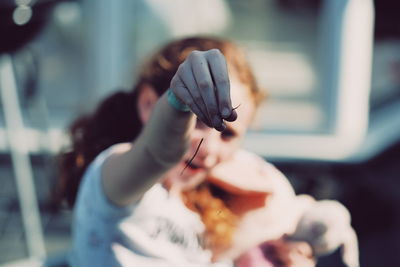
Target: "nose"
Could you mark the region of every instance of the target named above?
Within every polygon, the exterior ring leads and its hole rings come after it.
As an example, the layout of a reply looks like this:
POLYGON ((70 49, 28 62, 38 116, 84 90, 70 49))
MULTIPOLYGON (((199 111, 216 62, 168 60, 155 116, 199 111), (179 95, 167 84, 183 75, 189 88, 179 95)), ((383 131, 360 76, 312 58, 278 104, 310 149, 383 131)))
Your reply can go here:
POLYGON ((218 152, 220 148, 220 142, 219 137, 220 133, 216 130, 212 130, 206 134, 201 135, 201 137, 194 141, 194 150, 196 149, 199 144, 201 140, 202 137, 204 139, 203 140, 199 148, 196 156, 194 160, 194 162, 206 168, 209 168, 214 166, 218 161, 218 152))

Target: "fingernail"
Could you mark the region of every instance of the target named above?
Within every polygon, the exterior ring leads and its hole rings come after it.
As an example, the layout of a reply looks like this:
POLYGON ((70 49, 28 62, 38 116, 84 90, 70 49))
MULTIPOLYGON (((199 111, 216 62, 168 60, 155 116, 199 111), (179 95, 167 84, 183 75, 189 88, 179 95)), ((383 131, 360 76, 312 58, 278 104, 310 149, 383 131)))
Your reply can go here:
POLYGON ((237 113, 234 109, 228 118, 225 119, 228 121, 235 121, 236 120, 238 115, 237 114, 237 113))
POLYGON ((231 112, 231 110, 225 107, 222 109, 222 110, 221 114, 223 118, 228 118, 230 116, 231 112))

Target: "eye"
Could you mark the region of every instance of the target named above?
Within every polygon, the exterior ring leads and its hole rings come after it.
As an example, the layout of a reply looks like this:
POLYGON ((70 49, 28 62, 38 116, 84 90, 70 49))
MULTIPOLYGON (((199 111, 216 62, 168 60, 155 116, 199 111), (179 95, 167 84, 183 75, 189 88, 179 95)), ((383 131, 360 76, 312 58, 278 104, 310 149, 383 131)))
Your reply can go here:
POLYGON ((236 137, 236 135, 234 131, 228 128, 224 130, 221 134, 221 138, 224 140, 229 140, 235 137, 236 137))

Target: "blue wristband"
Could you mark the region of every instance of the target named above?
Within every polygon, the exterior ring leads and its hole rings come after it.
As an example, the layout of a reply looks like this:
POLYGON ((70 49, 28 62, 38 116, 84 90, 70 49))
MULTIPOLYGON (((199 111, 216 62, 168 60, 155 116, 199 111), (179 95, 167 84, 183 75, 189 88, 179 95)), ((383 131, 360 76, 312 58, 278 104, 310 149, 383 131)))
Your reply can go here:
POLYGON ((183 112, 187 112, 190 111, 190 108, 185 104, 180 101, 172 91, 171 89, 168 89, 167 95, 167 99, 170 105, 175 108, 175 109, 183 112))

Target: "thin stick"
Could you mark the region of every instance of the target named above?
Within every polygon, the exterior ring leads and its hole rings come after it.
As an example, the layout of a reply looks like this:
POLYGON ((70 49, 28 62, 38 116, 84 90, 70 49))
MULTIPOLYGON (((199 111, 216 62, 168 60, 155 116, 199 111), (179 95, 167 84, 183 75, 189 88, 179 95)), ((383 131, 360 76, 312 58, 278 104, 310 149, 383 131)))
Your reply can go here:
MULTIPOLYGON (((180 175, 182 175, 186 169, 191 163, 197 154, 200 147, 204 139, 205 138, 202 138, 199 143, 193 156, 192 157, 181 172, 180 175)), ((241 103, 239 104, 231 110, 235 110, 240 107, 241 103)))
POLYGON ((235 107, 231 110, 236 110, 239 106, 240 108, 241 103, 239 104, 235 107))
POLYGON ((205 138, 202 138, 199 143, 193 156, 192 157, 181 172, 180 175, 182 175, 185 170, 191 163, 197 154, 200 147, 204 139, 205 138))

